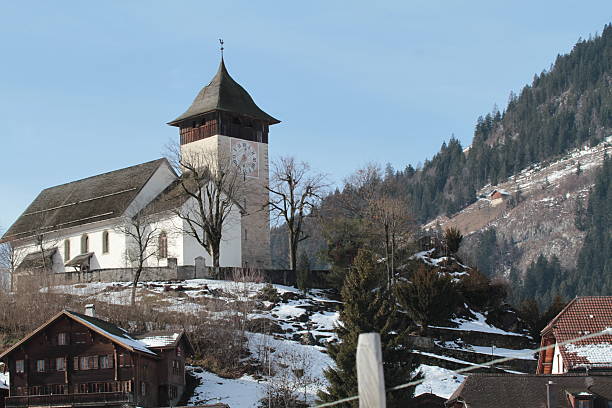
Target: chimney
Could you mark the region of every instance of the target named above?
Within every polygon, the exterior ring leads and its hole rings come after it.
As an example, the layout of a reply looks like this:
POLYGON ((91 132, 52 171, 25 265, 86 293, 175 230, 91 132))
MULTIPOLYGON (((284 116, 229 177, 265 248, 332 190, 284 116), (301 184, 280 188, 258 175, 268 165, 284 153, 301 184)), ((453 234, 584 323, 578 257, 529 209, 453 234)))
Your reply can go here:
POLYGON ((89 304, 85 305, 85 315, 88 316, 92 317, 96 317, 95 305, 93 304, 89 304))
POLYGON ((547 408, 557 408, 557 394, 555 391, 554 385, 556 384, 552 383, 554 382, 549 380, 547 384, 547 408))

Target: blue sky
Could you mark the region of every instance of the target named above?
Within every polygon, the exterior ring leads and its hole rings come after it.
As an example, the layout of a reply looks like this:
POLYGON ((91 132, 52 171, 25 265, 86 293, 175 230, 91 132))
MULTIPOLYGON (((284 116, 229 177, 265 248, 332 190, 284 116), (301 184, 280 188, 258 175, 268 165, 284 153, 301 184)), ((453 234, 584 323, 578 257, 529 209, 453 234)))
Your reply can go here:
POLYGON ((476 117, 491 110, 494 104, 504 108, 511 90, 517 91, 537 73, 549 67, 558 53, 567 53, 578 39, 601 31, 612 15, 612 1, 379 1, 324 1, 301 2, 271 1, 38 1, 1 2, 0 12, 0 227, 7 228, 43 188, 162 157, 164 145, 177 137, 177 129, 164 124, 183 112, 216 71, 219 59, 217 37, 226 41, 226 62, 231 75, 248 90, 261 108, 284 122, 271 128, 270 156, 293 155, 325 173, 336 183, 366 162, 373 161, 401 168, 432 156, 453 133, 465 145, 470 142, 476 117))

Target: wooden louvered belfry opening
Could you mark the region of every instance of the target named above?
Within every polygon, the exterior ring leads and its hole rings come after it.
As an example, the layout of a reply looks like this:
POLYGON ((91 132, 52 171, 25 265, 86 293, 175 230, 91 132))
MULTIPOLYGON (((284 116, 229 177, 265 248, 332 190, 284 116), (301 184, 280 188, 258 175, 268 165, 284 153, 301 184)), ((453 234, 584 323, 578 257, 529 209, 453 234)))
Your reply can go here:
POLYGON ((227 112, 215 111, 198 118, 193 118, 186 120, 180 124, 180 141, 181 145, 187 144, 216 135, 223 135, 250 141, 264 143, 268 143, 268 132, 269 126, 266 122, 241 115, 234 114, 227 112))

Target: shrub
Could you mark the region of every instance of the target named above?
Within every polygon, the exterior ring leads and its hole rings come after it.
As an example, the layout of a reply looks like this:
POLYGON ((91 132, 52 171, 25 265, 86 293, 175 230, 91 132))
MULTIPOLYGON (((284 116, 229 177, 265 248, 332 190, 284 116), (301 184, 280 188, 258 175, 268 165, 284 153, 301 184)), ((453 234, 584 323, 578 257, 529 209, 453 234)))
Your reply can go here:
POLYGON ((281 298, 277 289, 276 289, 272 284, 268 283, 258 292, 257 297, 258 300, 266 301, 274 303, 278 303, 281 298))

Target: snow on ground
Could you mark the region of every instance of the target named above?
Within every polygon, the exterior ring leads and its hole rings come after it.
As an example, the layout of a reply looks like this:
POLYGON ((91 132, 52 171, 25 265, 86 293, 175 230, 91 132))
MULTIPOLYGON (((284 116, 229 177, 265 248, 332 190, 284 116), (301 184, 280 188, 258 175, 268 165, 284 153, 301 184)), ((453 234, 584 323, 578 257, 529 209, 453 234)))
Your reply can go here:
POLYGON ((437 342, 438 345, 445 348, 491 355, 502 357, 509 357, 517 359, 530 360, 535 360, 534 354, 536 350, 528 349, 511 349, 499 347, 493 347, 479 346, 464 344, 458 344, 455 342, 437 342))
MULTIPOLYGON (((316 391, 325 386, 323 371, 334 363, 327 354, 322 352, 323 347, 303 345, 292 341, 277 339, 268 335, 248 333, 249 349, 254 357, 261 361, 269 361, 271 369, 275 376, 272 381, 290 381, 295 378, 290 371, 288 376, 286 370, 304 370, 304 377, 310 377, 301 392, 305 391, 309 401, 313 402, 316 396, 316 391)), ((188 405, 196 405, 202 403, 212 403, 221 402, 237 408, 248 408, 257 406, 259 400, 265 396, 267 387, 267 381, 258 380, 251 376, 246 375, 238 379, 223 379, 211 373, 191 367, 189 369, 201 382, 194 392, 194 396, 189 400, 188 405)))
POLYGON ((595 146, 578 148, 571 151, 558 160, 549 164, 538 164, 524 170, 508 179, 515 183, 524 191, 540 186, 545 182, 554 183, 577 171, 578 164, 583 171, 600 165, 605 152, 609 152, 612 141, 612 136, 608 136, 604 141, 595 146))
POLYGON ((475 315, 475 319, 471 319, 469 320, 461 318, 457 318, 450 320, 458 325, 458 327, 430 326, 436 328, 442 328, 451 330, 455 330, 472 331, 490 333, 506 335, 513 336, 525 336, 522 334, 516 333, 503 330, 486 323, 486 317, 481 313, 472 311, 472 314, 475 315))
POLYGON ((259 399, 263 397, 265 390, 264 384, 249 376, 245 376, 239 379, 225 379, 211 373, 204 371, 199 372, 192 367, 187 368, 201 381, 200 385, 195 389, 194 394, 188 402, 189 406, 210 403, 225 403, 231 407, 240 408, 246 408, 257 407, 259 399))
MULTIPOLYGON (((334 327, 338 321, 337 300, 330 299, 325 290, 313 290, 305 295, 295 288, 281 285, 273 285, 283 300, 275 304, 265 301, 258 301, 259 307, 250 314, 250 318, 267 318, 277 323, 285 332, 272 335, 247 333, 248 347, 252 357, 262 362, 270 362, 273 374, 272 381, 294 381, 291 373, 296 368, 305 370, 305 376, 312 378, 312 382, 301 385, 309 400, 314 401, 317 390, 326 386, 323 371, 334 364, 322 345, 335 338, 334 327), (305 333, 311 333, 318 341, 318 345, 304 345, 294 340, 305 333)), ((206 311, 213 315, 203 302, 207 298, 223 301, 255 300, 264 283, 250 283, 204 279, 196 279, 177 282, 144 282, 139 284, 137 294, 139 300, 150 297, 155 301, 155 309, 197 314, 206 311)), ((193 367, 192 371, 202 382, 189 404, 222 402, 234 407, 255 407, 266 392, 267 380, 247 376, 237 379, 225 379, 193 367)), ((58 286, 51 289, 85 297, 85 299, 116 304, 128 304, 131 293, 130 283, 122 282, 100 283, 94 283, 58 286)), ((417 387, 417 393, 432 392, 443 397, 449 396, 464 378, 449 370, 434 366, 420 365, 426 381, 417 387)), ((454 322, 460 327, 447 329, 468 330, 518 336, 487 324, 484 314, 473 312, 474 319, 455 319, 454 322)), ((531 350, 495 349, 495 355, 517 357, 531 350)), ((431 355, 438 358, 468 365, 480 365, 444 356, 431 355)), ((491 349, 462 345, 468 351, 489 353, 491 349)), ((414 255, 419 258, 429 258, 430 250, 414 255)))
POLYGON ((6 374, 2 374, 4 373, 0 372, 0 389, 8 389, 9 381, 8 373, 6 374))
POLYGON ((450 370, 436 366, 432 366, 423 364, 418 368, 423 375, 423 382, 416 387, 415 392, 415 396, 425 393, 432 393, 441 397, 446 398, 450 397, 452 394, 462 382, 465 377, 450 370))
POLYGON ((414 350, 413 349, 413 353, 444 360, 451 362, 465 365, 470 366, 484 368, 489 367, 486 365, 474 363, 456 358, 424 351, 414 350))
POLYGON ((297 357, 305 362, 305 375, 309 374, 314 377, 323 379, 323 371, 334 365, 333 361, 328 354, 324 353, 324 348, 320 346, 305 345, 292 341, 278 339, 268 335, 253 333, 249 333, 248 337, 250 353, 261 361, 266 360, 265 356, 261 355, 267 349, 272 349, 272 361, 282 361, 283 357, 289 355, 297 357))

